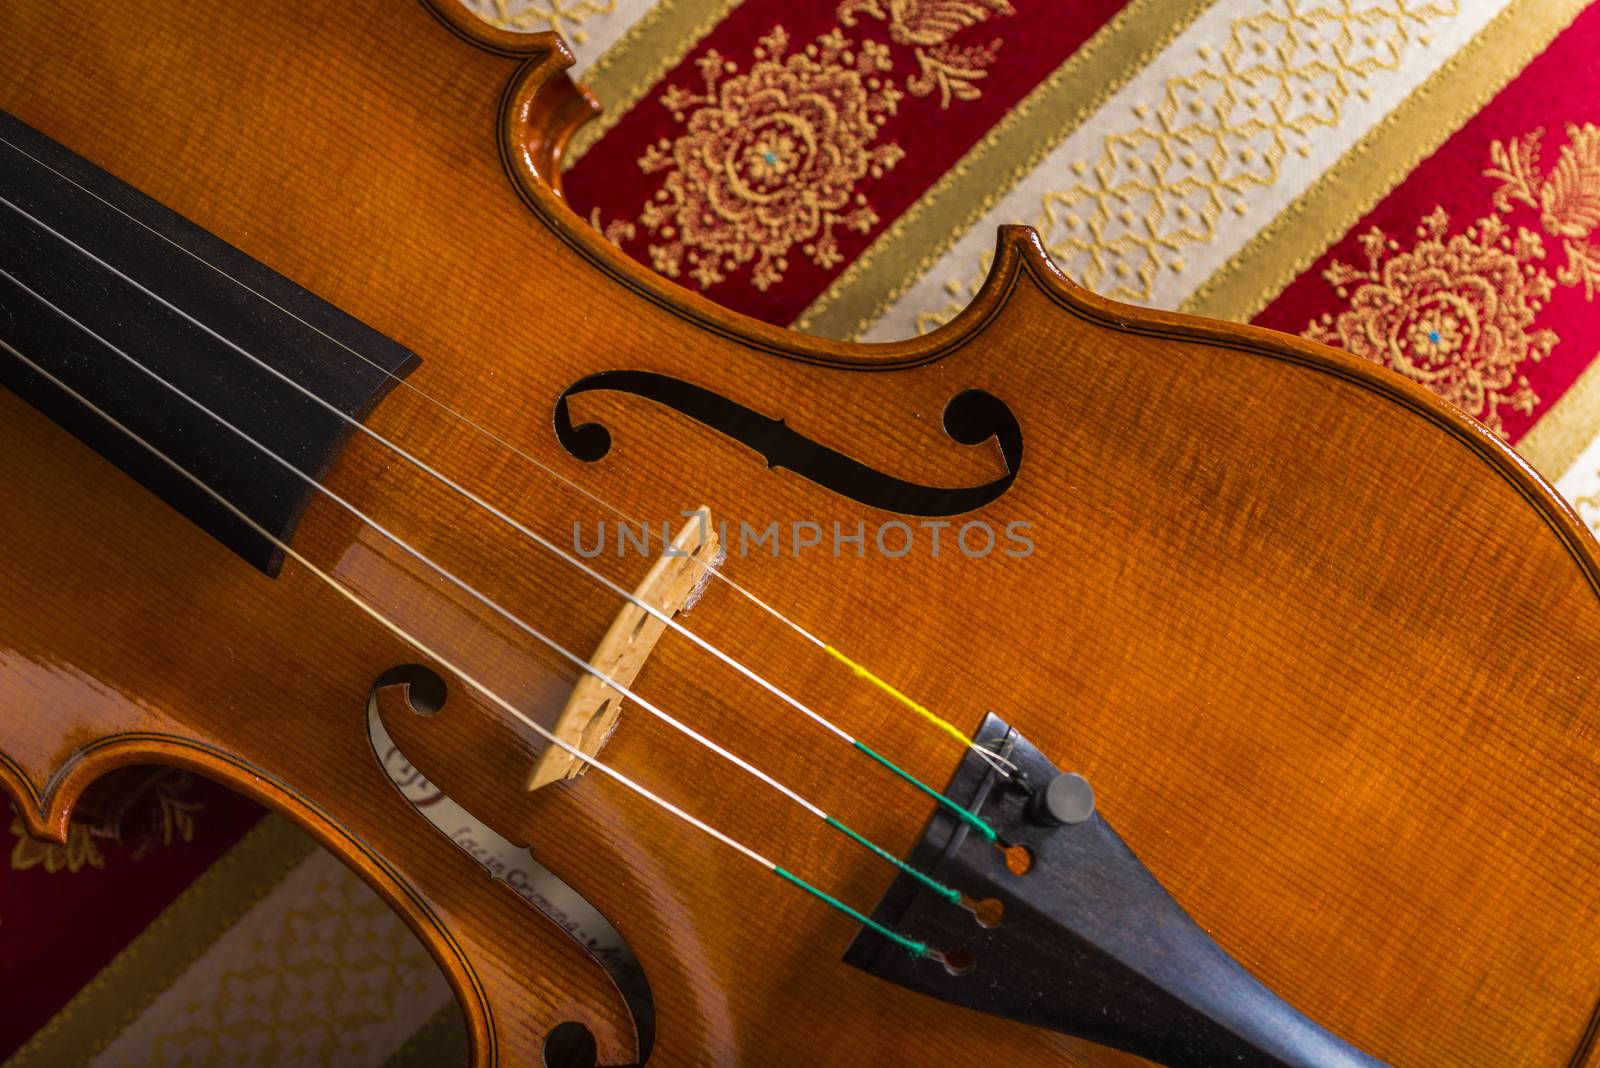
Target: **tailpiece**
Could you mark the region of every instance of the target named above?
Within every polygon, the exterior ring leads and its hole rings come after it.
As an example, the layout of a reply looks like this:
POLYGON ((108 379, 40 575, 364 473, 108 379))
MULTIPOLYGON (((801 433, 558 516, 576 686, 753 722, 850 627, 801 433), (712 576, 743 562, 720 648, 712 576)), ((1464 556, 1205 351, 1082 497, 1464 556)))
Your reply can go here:
POLYGON ((988 928, 904 874, 894 881, 872 916, 893 931, 944 950, 946 961, 915 958, 867 928, 858 933, 843 959, 870 974, 964 1007, 1081 1037, 1168 1065, 1312 1068, 1372 1068, 1384 1064, 1328 1032, 1282 1000, 1223 951, 1182 909, 1092 806, 1092 795, 1077 776, 1065 775, 997 715, 989 714, 975 739, 979 745, 1004 755, 1018 770, 1009 778, 969 750, 945 795, 983 817, 1009 846, 1023 846, 1032 857, 1025 874, 1013 872, 1006 854, 942 808, 933 816, 908 863, 977 901, 997 900, 1004 913, 988 928), (1059 780, 1053 811, 1048 788, 1059 780))

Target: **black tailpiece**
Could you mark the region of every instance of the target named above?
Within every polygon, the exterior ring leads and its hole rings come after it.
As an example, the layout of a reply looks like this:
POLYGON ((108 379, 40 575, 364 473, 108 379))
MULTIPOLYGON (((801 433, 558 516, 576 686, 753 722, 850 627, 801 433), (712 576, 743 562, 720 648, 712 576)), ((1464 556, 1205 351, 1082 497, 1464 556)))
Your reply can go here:
MULTIPOLYGON (((972 968, 959 976, 936 960, 916 958, 863 928, 843 959, 875 976, 965 1007, 1082 1037, 1171 1066, 1291 1066, 1297 1068, 1374 1068, 1383 1064, 1311 1022, 1259 982, 1201 931, 1097 812, 1081 822, 1053 826, 1030 813, 1031 793, 997 774, 984 760, 969 752, 945 794, 985 818, 1008 843, 1025 845, 1034 858, 1027 875, 1011 874, 1004 854, 941 808, 910 856, 910 864, 977 900, 997 898, 1005 910, 1000 923, 988 929, 908 876, 897 877, 872 917, 899 933, 942 950, 970 952, 972 968)), ((1050 761, 998 717, 989 715, 977 736, 978 744, 1005 754, 1036 789, 1042 789, 1060 774, 1050 761)))

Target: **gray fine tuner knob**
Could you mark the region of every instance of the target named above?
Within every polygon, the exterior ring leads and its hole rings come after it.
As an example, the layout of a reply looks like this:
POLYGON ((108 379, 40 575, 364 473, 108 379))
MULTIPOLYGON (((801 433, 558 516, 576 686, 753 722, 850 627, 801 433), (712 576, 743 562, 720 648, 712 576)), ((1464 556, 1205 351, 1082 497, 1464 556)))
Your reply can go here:
POLYGON ((1053 825, 1069 825, 1082 823, 1093 815, 1095 808, 1094 791, 1088 780, 1081 775, 1070 772, 1058 773, 1033 799, 1034 816, 1041 822, 1053 825))

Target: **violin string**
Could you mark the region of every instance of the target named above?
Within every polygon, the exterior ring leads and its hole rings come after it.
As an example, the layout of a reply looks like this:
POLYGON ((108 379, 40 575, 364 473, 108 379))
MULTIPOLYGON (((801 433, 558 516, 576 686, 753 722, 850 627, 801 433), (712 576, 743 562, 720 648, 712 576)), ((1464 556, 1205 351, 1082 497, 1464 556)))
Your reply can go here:
MULTIPOLYGON (((444 401, 439 400, 283 306, 90 189, 2 137, 0 142, 81 190, 211 270, 382 373, 393 382, 546 475, 629 523, 641 522, 626 511, 507 440, 444 401)), ((855 676, 924 719, 1000 771, 1014 770, 1014 763, 978 743, 947 720, 918 703, 730 577, 714 563, 696 565, 846 667, 855 676)), ((668 623, 686 635, 693 633, 670 619, 668 623)), ((898 774, 899 768, 879 760, 898 774)))
POLYGON ((129 353, 52 303, 8 271, 0 267, 0 276, 193 408, 212 419, 297 478, 469 596, 578 668, 633 702, 652 715, 760 781, 826 824, 890 863, 953 904, 959 904, 961 895, 880 847, 785 784, 672 715, 532 626, 437 562, 248 433, 209 409, 169 380, 140 364, 129 353))
POLYGON ((23 217, 237 353, 389 451, 578 570, 597 583, 646 612, 752 682, 941 803, 993 842, 996 834, 985 822, 852 736, 801 701, 643 599, 536 532, 398 444, 364 424, 107 261, 6 198, 0 197, 0 203, 23 217))
POLYGON ((158 460, 212 498, 276 548, 399 639, 443 667, 484 698, 578 760, 589 765, 675 817, 734 850, 770 872, 916 956, 942 960, 944 955, 924 942, 906 937, 849 905, 728 834, 707 823, 591 754, 583 751, 555 735, 421 639, 367 603, 281 539, 271 533, 218 492, 104 410, 1 338, 0 345, 26 366, 152 454, 158 460))

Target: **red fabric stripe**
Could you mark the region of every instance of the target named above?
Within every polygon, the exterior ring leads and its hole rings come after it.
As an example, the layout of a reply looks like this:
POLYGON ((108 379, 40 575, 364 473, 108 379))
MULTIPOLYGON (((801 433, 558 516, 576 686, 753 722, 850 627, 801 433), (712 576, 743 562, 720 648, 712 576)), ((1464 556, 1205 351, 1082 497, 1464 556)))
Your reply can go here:
POLYGON ((1447 346, 1465 340, 1468 349, 1449 354, 1454 367, 1472 367, 1489 380, 1505 378, 1501 368, 1519 352, 1527 353, 1498 395, 1473 410, 1471 391, 1451 387, 1456 377, 1430 383, 1475 415, 1498 424, 1509 441, 1516 442, 1578 377, 1600 348, 1600 293, 1591 300, 1582 281, 1561 280, 1574 263, 1567 246, 1600 260, 1600 135, 1587 140, 1581 126, 1600 122, 1600 5, 1585 10, 1535 61, 1273 301, 1254 322, 1297 334, 1326 314, 1347 327, 1334 341, 1389 364, 1424 364, 1411 378, 1430 379, 1425 349, 1436 332, 1447 346), (1500 193, 1509 183, 1494 174, 1493 143, 1506 147, 1542 129, 1537 158, 1528 172, 1537 207, 1500 193), (1335 263, 1370 268, 1361 238, 1376 228, 1397 244, 1381 252, 1375 280, 1345 282, 1343 298, 1328 274, 1335 263), (1492 252, 1482 249, 1484 220, 1507 229, 1492 252), (1436 239, 1427 220, 1440 208, 1449 219, 1436 239), (1528 410, 1519 410, 1514 398, 1526 388, 1528 410), (1553 196, 1554 215, 1539 200, 1553 196))
POLYGON ((645 210, 668 180, 668 171, 645 173, 639 162, 652 146, 667 153, 685 132, 700 125, 690 156, 696 166, 677 169, 696 205, 714 218, 727 209, 740 214, 727 228, 756 238, 756 251, 718 282, 702 286, 681 263, 676 280, 732 308, 777 324, 789 323, 888 225, 915 201, 1009 110, 1124 5, 1125 0, 1080 0, 1074 4, 1018 3, 1010 15, 1005 0, 981 0, 966 6, 992 8, 988 18, 950 34, 919 14, 951 6, 932 3, 904 5, 910 13, 901 19, 875 17, 861 0, 838 4, 745 3, 733 11, 601 139, 563 178, 568 201, 582 214, 608 224, 632 224, 632 236, 612 235, 632 256, 651 266, 650 246, 668 247, 683 236, 683 225, 648 226, 645 210), (846 183, 853 200, 833 213, 844 217, 865 207, 873 218, 856 229, 843 222, 817 228, 800 203, 807 196, 829 196, 837 185, 826 177, 831 160, 871 116, 858 105, 874 84, 902 93, 866 147, 900 146, 905 156, 846 183), (803 147, 792 170, 757 189, 757 196, 776 195, 768 206, 776 223, 763 238, 756 204, 727 180, 729 162, 747 183, 765 136, 787 136, 803 147), (967 83, 980 95, 943 104, 939 87, 922 80, 924 64, 981 67, 985 56, 972 53, 1000 42, 982 77, 967 83), (825 66, 826 75, 802 71, 798 77, 752 76, 761 43, 777 25, 788 33, 786 64, 825 66), (662 99, 672 89, 709 97, 703 63, 711 51, 734 67, 717 73, 716 107, 697 103, 674 112, 662 99), (863 83, 861 93, 845 93, 848 106, 836 119, 804 99, 839 78, 863 83), (764 249, 779 249, 781 277, 763 289, 754 284, 764 249), (831 60, 825 48, 808 57, 805 51, 831 30, 842 34, 849 50, 831 60), (861 72, 863 42, 884 46, 889 69, 861 72), (837 261, 821 263, 807 254, 830 230, 837 245, 837 261), (717 106, 728 111, 725 126, 706 122, 717 106))
POLYGON ((130 849, 101 843, 104 867, 48 872, 42 865, 15 871, 11 862, 18 838, 0 834, 0 945, 3 949, 5 989, 0 991, 0 1060, 6 1059, 58 1011, 205 870, 259 820, 264 811, 254 803, 212 782, 197 779, 180 800, 201 806, 194 814, 193 840, 164 846, 155 843, 144 857, 135 858, 130 849))

